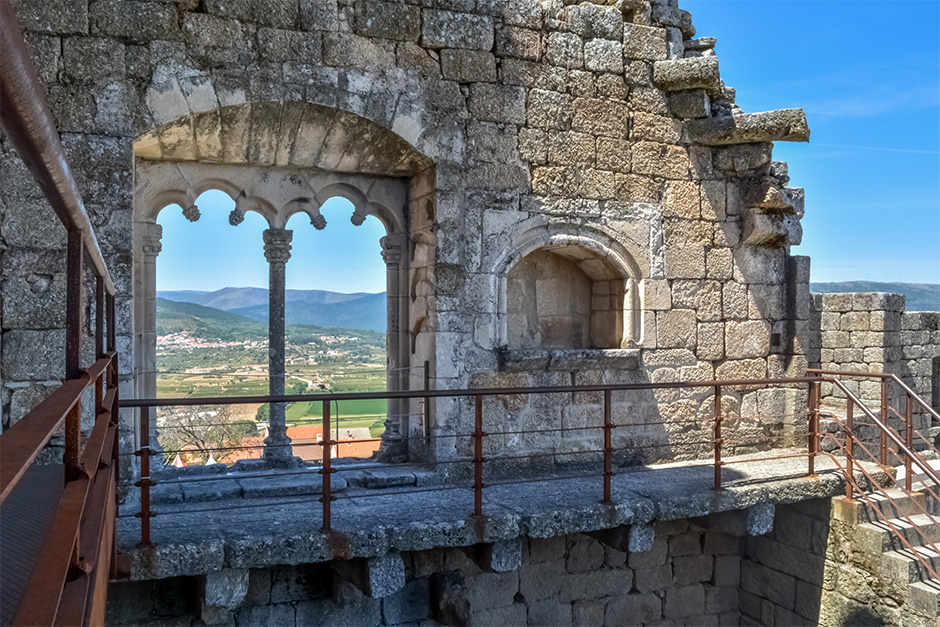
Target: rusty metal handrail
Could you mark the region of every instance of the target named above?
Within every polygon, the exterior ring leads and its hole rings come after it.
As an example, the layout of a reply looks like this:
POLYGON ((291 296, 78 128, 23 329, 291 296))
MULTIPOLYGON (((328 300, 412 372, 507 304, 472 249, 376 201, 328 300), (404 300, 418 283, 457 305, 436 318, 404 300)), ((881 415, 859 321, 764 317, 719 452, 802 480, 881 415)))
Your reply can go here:
POLYGON ((413 390, 393 391, 261 396, 140 399, 122 399, 119 404, 121 408, 271 403, 289 403, 293 402, 363 400, 441 398, 467 396, 486 396, 590 392, 666 389, 681 389, 693 387, 712 388, 717 387, 742 387, 782 384, 813 383, 830 379, 813 376, 775 379, 771 378, 755 379, 627 384, 606 384, 545 387, 485 388, 431 390, 413 390))
POLYGON ((839 379, 833 378, 822 378, 822 380, 832 383, 838 387, 854 405, 858 407, 879 429, 881 433, 886 435, 908 459, 913 461, 935 482, 940 486, 940 474, 933 467, 928 464, 902 440, 899 436, 868 409, 866 405, 851 392, 839 379))
MULTIPOLYGON (((483 430, 483 399, 488 396, 585 393, 595 392, 603 394, 605 420, 603 425, 590 428, 603 431, 604 449, 595 452, 603 455, 602 473, 603 494, 602 503, 612 504, 611 486, 613 449, 611 437, 613 428, 628 426, 614 423, 611 417, 612 392, 665 389, 711 389, 714 394, 714 415, 708 419, 714 432, 714 438, 691 444, 714 445, 714 490, 722 490, 722 467, 735 462, 722 459, 723 442, 721 424, 724 419, 721 408, 722 388, 769 387, 808 383, 811 389, 820 383, 820 376, 787 378, 737 379, 714 381, 579 385, 547 387, 495 388, 433 390, 426 389, 370 392, 238 397, 216 397, 173 399, 136 399, 121 401, 121 407, 140 408, 141 448, 132 454, 141 456, 141 480, 136 484, 140 489, 140 511, 134 515, 141 520, 140 546, 152 546, 150 519, 157 514, 151 510, 150 488, 158 484, 151 477, 149 460, 151 456, 161 454, 153 450, 149 441, 150 429, 150 408, 171 406, 224 405, 276 402, 298 402, 309 401, 321 403, 323 408, 324 439, 318 443, 323 448, 321 501, 323 513, 322 532, 331 532, 331 505, 336 499, 331 490, 332 446, 338 442, 329 437, 330 403, 343 400, 388 399, 422 399, 448 397, 466 397, 474 399, 474 432, 457 435, 471 440, 471 459, 464 459, 461 463, 472 463, 474 504, 471 517, 483 518, 483 491, 489 484, 483 482, 483 465, 488 461, 483 454, 483 439, 492 434, 483 430)), ((809 423, 809 450, 805 453, 768 458, 773 459, 807 458, 807 475, 815 475, 814 461, 819 449, 812 444, 818 440, 818 420, 814 420, 814 408, 809 406, 806 413, 809 423)), ((455 436, 451 434, 418 436, 424 440, 455 436)), ((763 461, 756 459, 736 461, 763 461)))
POLYGON ((27 625, 104 623, 107 582, 114 563, 116 516, 116 487, 118 470, 117 429, 118 378, 116 351, 115 287, 70 168, 41 83, 10 1, 0 1, 0 125, 66 229, 66 301, 65 380, 60 388, 0 436, 0 506, 27 473, 41 450, 64 421, 64 489, 28 579, 27 592, 21 597, 12 623, 27 625), (85 303, 84 265, 89 258, 95 272, 95 363, 87 369, 81 369, 85 303), (81 426, 82 394, 89 386, 94 388, 95 425, 85 448, 81 426))
POLYGON ((933 416, 936 420, 940 421, 940 414, 935 410, 894 373, 877 373, 850 371, 837 371, 822 369, 807 369, 807 373, 819 374, 826 376, 838 376, 849 377, 870 378, 889 379, 893 381, 897 384, 923 409, 933 416))
POLYGON ((0 125, 46 196, 57 215, 67 230, 81 232, 83 244, 98 274, 103 280, 106 291, 113 296, 115 288, 76 183, 70 171, 61 142, 38 73, 27 48, 11 2, 3 1, 0 5, 0 125))

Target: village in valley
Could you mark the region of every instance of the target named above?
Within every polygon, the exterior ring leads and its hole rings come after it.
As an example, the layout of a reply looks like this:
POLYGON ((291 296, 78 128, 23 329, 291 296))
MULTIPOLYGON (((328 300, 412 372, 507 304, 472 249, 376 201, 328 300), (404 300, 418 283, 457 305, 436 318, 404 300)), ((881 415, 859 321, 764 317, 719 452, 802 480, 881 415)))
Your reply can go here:
MULTIPOLYGON (((157 391, 160 398, 266 395, 268 391, 267 340, 263 334, 253 335, 250 328, 240 338, 214 326, 209 333, 194 324, 190 330, 179 330, 181 326, 162 325, 163 334, 157 336, 157 391)), ((320 392, 359 392, 383 390, 386 382, 384 334, 350 329, 326 329, 305 325, 294 325, 285 348, 286 377, 285 388, 288 394, 314 394, 320 392)), ((168 463, 187 466, 217 463, 231 464, 243 459, 261 459, 268 430, 268 406, 261 403, 229 406, 201 406, 161 408, 157 414, 160 442, 168 463)), ((369 458, 378 450, 386 416, 386 403, 382 400, 334 402, 332 420, 333 439, 357 441, 337 445, 333 456, 369 458)), ((304 401, 286 405, 287 432, 294 444, 294 454, 308 463, 319 463, 322 457, 322 403, 304 401)))

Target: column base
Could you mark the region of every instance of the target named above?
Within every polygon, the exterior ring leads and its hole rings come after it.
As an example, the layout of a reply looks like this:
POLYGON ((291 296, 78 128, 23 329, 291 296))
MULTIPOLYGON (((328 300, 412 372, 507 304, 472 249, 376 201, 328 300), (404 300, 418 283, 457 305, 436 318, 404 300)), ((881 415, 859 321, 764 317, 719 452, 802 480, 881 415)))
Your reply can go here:
POLYGON ((294 456, 290 445, 291 441, 288 437, 281 438, 269 437, 264 440, 265 448, 263 454, 263 458, 267 465, 272 468, 292 468, 301 467, 305 464, 300 458, 294 456))
POLYGON ((387 431, 383 434, 380 448, 376 455, 376 461, 384 463, 401 463, 407 461, 407 449, 404 441, 401 435, 397 433, 390 433, 387 431))

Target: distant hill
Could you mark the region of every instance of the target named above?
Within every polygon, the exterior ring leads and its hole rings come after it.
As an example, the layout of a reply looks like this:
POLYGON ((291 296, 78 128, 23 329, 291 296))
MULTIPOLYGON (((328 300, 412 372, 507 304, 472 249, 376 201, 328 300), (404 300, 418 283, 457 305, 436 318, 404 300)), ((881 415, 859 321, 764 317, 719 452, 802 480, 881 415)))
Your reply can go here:
POLYGON ((885 292, 903 294, 906 298, 906 311, 940 311, 940 284, 883 283, 879 282, 857 281, 810 283, 811 292, 823 293, 832 292, 885 292))
MULTIPOLYGON (((295 324, 377 331, 384 333, 387 325, 385 293, 357 293, 347 294, 321 290, 285 290, 287 324, 295 324)), ((268 317, 268 289, 248 287, 240 288, 228 287, 213 292, 195 291, 158 291, 157 296, 172 301, 185 302, 230 312, 257 321, 266 322, 268 317)))
POLYGON ((229 341, 237 341, 263 339, 267 336, 268 331, 265 323, 235 314, 188 302, 176 302, 158 297, 156 301, 157 310, 156 335, 185 332, 201 338, 229 341))
MULTIPOLYGON (((227 341, 264 340, 268 338, 268 326, 266 321, 260 321, 229 312, 192 303, 176 302, 158 296, 156 300, 157 312, 157 335, 185 332, 200 338, 227 341)), ((294 324, 289 324, 286 329, 287 336, 293 343, 303 343, 314 341, 320 334, 337 335, 350 335, 360 339, 373 342, 382 341, 383 333, 376 333, 369 330, 358 331, 339 327, 325 328, 321 326, 294 324)))

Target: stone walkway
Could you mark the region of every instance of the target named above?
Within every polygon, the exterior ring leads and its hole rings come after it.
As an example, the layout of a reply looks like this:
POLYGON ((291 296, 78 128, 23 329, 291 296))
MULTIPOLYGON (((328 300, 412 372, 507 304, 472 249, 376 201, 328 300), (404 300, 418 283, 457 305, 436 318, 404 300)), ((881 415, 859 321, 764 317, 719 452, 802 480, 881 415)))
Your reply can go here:
MULTIPOLYGON (((332 534, 321 533, 322 511, 317 495, 253 498, 242 496, 211 501, 167 504, 154 508, 160 514, 152 520, 153 548, 138 548, 140 523, 127 506, 118 521, 119 546, 131 557, 131 579, 149 579, 208 573, 225 567, 246 568, 325 561, 337 558, 370 557, 393 551, 414 551, 444 546, 464 546, 525 536, 546 537, 633 524, 701 516, 719 512, 746 509, 761 503, 791 503, 807 499, 836 496, 844 491, 844 482, 834 462, 824 455, 816 459, 817 476, 806 477, 807 460, 802 456, 790 459, 734 464, 723 468, 723 490, 713 491, 714 467, 707 461, 674 463, 618 471, 612 481, 613 505, 601 504, 602 480, 598 472, 591 477, 549 478, 510 485, 494 483, 484 489, 484 520, 472 519, 473 494, 469 486, 410 486, 376 489, 350 487, 332 504, 332 534)), ((760 454, 759 458, 797 454, 801 451, 777 450, 760 454)), ((865 467, 878 481, 888 480, 887 475, 873 465, 865 467)), ((732 462, 749 458, 745 456, 728 460, 732 462)), ((860 472, 857 481, 867 483, 860 472)))

